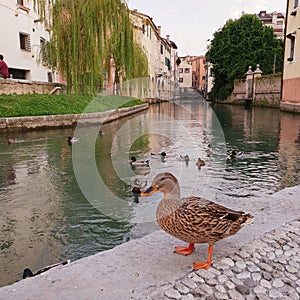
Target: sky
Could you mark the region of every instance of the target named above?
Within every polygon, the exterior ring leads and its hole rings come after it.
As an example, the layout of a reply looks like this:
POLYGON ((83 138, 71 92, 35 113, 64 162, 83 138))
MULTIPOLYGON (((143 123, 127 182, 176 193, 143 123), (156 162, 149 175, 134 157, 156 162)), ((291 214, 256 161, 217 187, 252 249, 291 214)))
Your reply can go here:
POLYGON ((237 19, 241 16, 243 11, 248 14, 257 14, 262 10, 266 10, 268 14, 276 11, 285 14, 287 0, 211 0, 207 1, 195 0, 127 0, 128 5, 131 10, 136 9, 140 12, 152 17, 153 21, 156 26, 162 26, 161 31, 161 36, 170 35, 170 39, 177 45, 179 56, 194 55, 205 55, 209 42, 213 37, 214 32, 223 27, 228 19, 237 19))

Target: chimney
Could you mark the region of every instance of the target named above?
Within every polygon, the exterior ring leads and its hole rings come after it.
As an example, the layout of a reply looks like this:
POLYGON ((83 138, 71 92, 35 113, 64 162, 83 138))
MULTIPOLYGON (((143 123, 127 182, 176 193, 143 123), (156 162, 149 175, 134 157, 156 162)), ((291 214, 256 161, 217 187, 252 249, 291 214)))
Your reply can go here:
POLYGON ((161 34, 161 26, 157 26, 159 37, 161 34))
POLYGON ((170 40, 170 35, 166 35, 166 38, 169 43, 170 40))

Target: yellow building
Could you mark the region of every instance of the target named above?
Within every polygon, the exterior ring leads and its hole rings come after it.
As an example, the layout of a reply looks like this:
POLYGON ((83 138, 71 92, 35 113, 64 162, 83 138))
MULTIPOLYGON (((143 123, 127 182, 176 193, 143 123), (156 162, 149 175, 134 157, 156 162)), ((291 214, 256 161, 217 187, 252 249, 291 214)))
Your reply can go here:
POLYGON ((295 111, 300 112, 300 4, 299 0, 287 0, 287 6, 285 40, 284 59, 283 74, 282 95, 281 108, 284 110, 295 111))

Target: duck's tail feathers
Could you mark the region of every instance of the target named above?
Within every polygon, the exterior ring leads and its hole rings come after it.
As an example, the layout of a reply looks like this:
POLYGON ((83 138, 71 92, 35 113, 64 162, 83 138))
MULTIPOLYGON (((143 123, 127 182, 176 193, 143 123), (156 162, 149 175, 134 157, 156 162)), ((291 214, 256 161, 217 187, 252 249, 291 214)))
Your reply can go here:
POLYGON ((254 219, 254 216, 248 213, 244 213, 240 218, 241 227, 242 226, 247 225, 252 223, 254 219))

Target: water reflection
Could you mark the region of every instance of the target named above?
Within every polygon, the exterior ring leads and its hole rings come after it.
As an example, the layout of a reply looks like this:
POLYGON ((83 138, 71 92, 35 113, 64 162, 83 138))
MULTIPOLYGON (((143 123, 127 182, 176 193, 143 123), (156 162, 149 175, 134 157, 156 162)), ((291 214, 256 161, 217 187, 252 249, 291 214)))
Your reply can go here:
POLYGON ((29 267, 33 270, 67 259, 73 260, 111 248, 130 239, 142 236, 157 229, 154 219, 156 206, 160 198, 159 194, 151 200, 148 197, 137 203, 132 194, 132 186, 149 184, 157 173, 164 171, 172 171, 179 179, 183 196, 194 194, 204 196, 219 202, 222 197, 237 196, 246 201, 253 196, 262 196, 286 187, 300 184, 299 170, 300 130, 300 116, 281 112, 273 109, 253 108, 246 110, 242 107, 219 105, 213 108, 218 118, 214 114, 201 99, 187 99, 175 102, 168 102, 157 105, 151 105, 149 111, 140 113, 134 116, 101 126, 102 135, 97 134, 100 126, 83 127, 79 142, 69 146, 66 140, 66 136, 73 136, 73 130, 55 130, 15 134, 18 143, 8 145, 6 136, 0 136, 0 201, 1 205, 0 220, 1 231, 0 236, 0 262, 3 267, 0 277, 0 285, 8 284, 20 278, 24 268, 29 267), (86 190, 82 191, 74 175, 74 157, 76 150, 80 149, 78 159, 80 173, 86 177, 86 190), (140 159, 150 159, 150 168, 131 168, 128 162, 133 155, 140 159), (96 169, 104 183, 105 189, 99 188, 98 179, 89 177, 90 171, 89 165, 91 157, 94 161, 96 169), (227 158, 226 149, 235 149, 245 152, 242 158, 233 160, 227 158), (112 214, 108 213, 103 207, 103 203, 112 204, 112 196, 121 199, 121 206, 110 207, 112 214), (199 156, 205 161, 205 166, 198 169, 196 162, 199 156), (178 156, 188 154, 190 159, 188 163, 178 160, 178 156), (150 154, 166 152, 167 157, 162 161, 160 156, 150 154))

